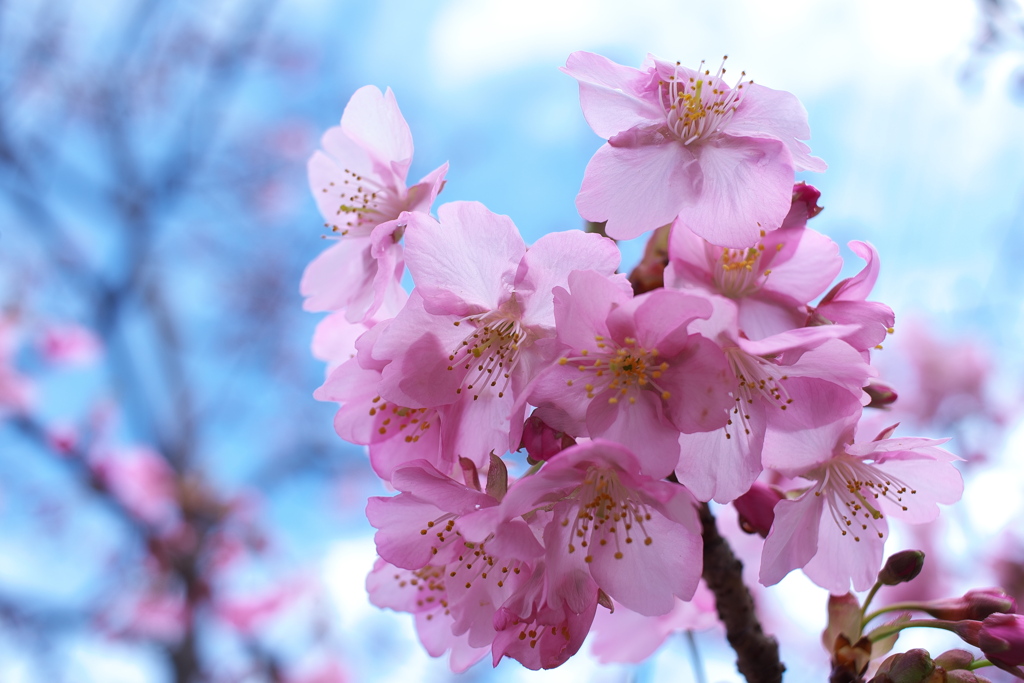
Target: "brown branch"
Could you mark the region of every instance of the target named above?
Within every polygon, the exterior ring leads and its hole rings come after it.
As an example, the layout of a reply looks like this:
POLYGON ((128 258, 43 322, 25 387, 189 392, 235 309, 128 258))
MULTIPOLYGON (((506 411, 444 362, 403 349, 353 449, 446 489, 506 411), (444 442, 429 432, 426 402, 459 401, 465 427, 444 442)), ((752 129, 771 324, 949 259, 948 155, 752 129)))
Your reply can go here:
POLYGON ((785 667, 779 659, 778 644, 774 637, 765 634, 757 617, 753 601, 749 591, 743 582, 741 561, 736 557, 728 543, 718 532, 716 521, 707 504, 702 504, 699 509, 703 532, 703 578, 715 596, 717 613, 725 627, 728 641, 737 654, 737 668, 749 683, 780 683, 785 667))

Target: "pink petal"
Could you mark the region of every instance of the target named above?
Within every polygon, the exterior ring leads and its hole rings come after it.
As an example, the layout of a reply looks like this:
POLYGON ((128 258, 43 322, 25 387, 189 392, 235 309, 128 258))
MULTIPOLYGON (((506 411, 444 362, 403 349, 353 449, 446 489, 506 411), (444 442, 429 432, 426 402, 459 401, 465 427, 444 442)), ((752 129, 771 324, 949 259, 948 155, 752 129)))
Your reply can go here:
POLYGON ((368 237, 347 236, 317 256, 306 268, 299 287, 305 299, 303 306, 306 311, 331 311, 345 309, 348 320, 359 321, 373 300, 373 282, 376 272, 376 262, 370 254, 370 241, 368 237))
POLYGON ((571 271, 568 278, 569 292, 559 288, 553 291, 553 306, 559 341, 571 348, 574 353, 587 349, 590 353, 597 350, 595 336, 610 336, 606 321, 612 308, 626 304, 632 297, 632 291, 622 285, 621 280, 604 276, 592 270, 571 271))
POLYGON ((810 156, 808 146, 801 142, 811 137, 806 111, 798 99, 792 93, 773 89, 757 84, 746 84, 744 97, 735 114, 728 124, 726 130, 729 135, 745 135, 755 137, 766 135, 778 138, 787 146, 793 159, 796 170, 823 172, 828 166, 820 159, 810 156))
POLYGON ((877 520, 866 530, 850 531, 844 536, 841 530, 828 512, 823 512, 818 523, 817 552, 804 567, 805 574, 815 583, 836 596, 849 592, 851 581, 855 591, 866 591, 872 587, 880 570, 885 540, 877 536, 879 531, 887 536, 887 524, 884 518, 877 520))
POLYGON ((797 476, 828 460, 841 449, 842 444, 852 438, 853 428, 861 414, 860 403, 845 390, 831 383, 800 378, 795 378, 785 386, 797 409, 783 411, 773 410, 770 417, 762 454, 763 466, 780 470, 784 474, 797 476))
POLYGON ((554 287, 568 287, 570 272, 578 270, 593 270, 608 278, 614 275, 620 261, 620 253, 614 242, 602 236, 577 230, 546 234, 528 248, 519 268, 515 283, 516 294, 522 308, 521 319, 525 325, 553 328, 555 324, 552 291, 554 287))
MULTIPOLYGON (((810 490, 796 500, 782 500, 774 508, 775 517, 772 529, 765 541, 762 554, 759 580, 762 585, 771 586, 782 580, 790 571, 805 566, 815 554, 818 545, 819 523, 823 516, 824 500, 822 496, 817 496, 810 490)), ((827 520, 832 523, 831 516, 827 520)))
POLYGON ((588 123, 597 134, 606 139, 644 122, 654 123, 664 122, 664 113, 658 105, 654 95, 644 98, 644 91, 651 81, 651 73, 618 64, 600 55, 579 51, 570 55, 565 66, 561 70, 579 81, 581 107, 588 123))
POLYGON ((596 222, 607 221, 606 233, 616 239, 631 239, 673 221, 683 205, 694 200, 699 193, 701 169, 690 151, 675 139, 666 138, 659 144, 648 144, 632 147, 618 147, 606 144, 597 151, 588 164, 576 204, 582 218, 596 222))
POLYGON ((639 391, 634 405, 624 400, 616 404, 609 403, 609 399, 618 392, 607 391, 597 395, 591 400, 587 413, 587 430, 590 435, 625 445, 639 457, 642 474, 658 478, 666 476, 676 467, 679 455, 679 431, 663 417, 662 399, 652 391, 639 391))
POLYGON ((735 382, 722 351, 714 342, 698 335, 692 335, 690 343, 683 357, 676 359, 658 381, 660 387, 670 392, 671 398, 666 401, 666 412, 673 425, 681 432, 689 433, 716 430, 724 426, 734 402, 730 392, 735 382))
POLYGON ((780 225, 790 209, 793 179, 793 165, 786 147, 777 140, 749 137, 732 137, 723 135, 702 144, 697 152, 702 178, 692 202, 680 208, 679 217, 694 233, 715 245, 738 248, 750 247, 756 243, 762 230, 772 230, 780 225))
POLYGON ((910 489, 901 495, 902 506, 882 496, 878 499, 883 509, 890 516, 912 524, 926 523, 935 520, 939 513, 938 503, 948 505, 960 500, 964 486, 962 476, 952 463, 937 461, 927 457, 905 460, 888 460, 877 466, 885 475, 903 482, 910 489))
POLYGON ((595 544, 590 548, 593 558, 591 572, 598 584, 608 595, 628 608, 647 616, 665 614, 675 606, 675 598, 689 599, 693 596, 700 578, 702 566, 702 543, 690 497, 680 488, 678 494, 679 502, 672 504, 678 511, 689 505, 689 519, 685 522, 675 521, 652 510, 651 519, 644 522, 643 533, 637 532, 633 543, 614 543, 610 541, 605 545, 595 544), (651 539, 650 545, 644 541, 645 535, 651 539))
POLYGON ((389 87, 383 95, 376 86, 368 85, 359 89, 353 94, 345 108, 341 120, 341 128, 344 133, 367 151, 376 160, 404 162, 404 168, 397 176, 404 183, 409 162, 413 155, 413 143, 410 130, 398 107, 395 96, 389 87))
POLYGON ((526 246, 510 218, 493 213, 477 202, 452 202, 438 208, 439 223, 423 214, 410 214, 409 225, 405 234, 406 262, 415 282, 423 297, 425 308, 431 313, 465 315, 495 309, 510 296, 517 268, 526 250, 526 246))
POLYGON ((681 455, 675 471, 678 480, 685 486, 701 501, 715 500, 721 503, 727 503, 744 494, 762 472, 761 455, 765 430, 764 408, 759 400, 745 407, 749 417, 745 423, 733 418, 734 425, 719 430, 680 435, 681 455), (745 433, 744 429, 750 429, 750 434, 745 433), (727 429, 731 438, 726 438, 727 429))
POLYGON ((806 307, 796 306, 794 301, 789 301, 780 298, 776 299, 759 293, 744 298, 738 302, 738 326, 745 336, 752 340, 759 340, 800 327, 804 324, 808 316, 806 307))
POLYGON ((771 272, 763 287, 764 291, 778 293, 804 304, 821 295, 840 271, 843 266, 838 245, 826 236, 807 228, 789 228, 770 232, 764 240, 765 251, 769 253, 779 244, 784 244, 783 248, 769 264, 771 272))

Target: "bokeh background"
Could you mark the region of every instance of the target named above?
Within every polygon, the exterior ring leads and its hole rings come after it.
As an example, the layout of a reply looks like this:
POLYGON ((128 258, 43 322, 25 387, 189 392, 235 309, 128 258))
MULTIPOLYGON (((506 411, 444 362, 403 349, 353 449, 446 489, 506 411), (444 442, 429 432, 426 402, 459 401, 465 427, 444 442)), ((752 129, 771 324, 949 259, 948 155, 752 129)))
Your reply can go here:
MULTIPOLYGON (((494 671, 486 661, 457 678, 418 646, 410 617, 369 606, 362 582, 374 559, 372 532, 363 515, 366 497, 385 494, 361 452, 332 433, 333 407, 311 399, 325 372, 308 351, 317 316, 303 312, 297 286, 304 266, 327 245, 305 179, 305 163, 356 87, 392 87, 414 134, 413 179, 449 160, 451 167, 441 201, 476 200, 512 217, 529 243, 546 232, 582 226, 573 204, 586 163, 601 142, 584 123, 574 81, 557 70, 572 50, 591 50, 635 67, 648 53, 692 65, 722 57, 762 84, 796 93, 808 109, 814 153, 829 162, 828 172, 804 178, 820 189, 825 210, 811 225, 839 242, 870 240, 881 252, 882 272, 873 296, 897 311, 897 330, 875 361, 901 395, 889 421, 903 420, 902 433, 951 438, 969 485, 964 500, 933 529, 895 532, 887 550, 924 546, 930 556, 920 593, 935 598, 985 584, 1024 590, 1022 355, 1024 316, 1024 16, 1013 0, 815 2, 544 0, 335 1, 283 0, 136 1, 18 0, 0 8, 0 682, 373 681, 452 680, 739 681, 720 629, 694 634, 697 656, 680 633, 641 666, 602 664, 585 648, 559 671, 533 673, 505 661, 494 671)), ((828 659, 818 643, 826 593, 795 575, 757 597, 795 680, 825 680, 828 659)), ((626 265, 638 261, 643 241, 622 243, 626 265)), ((844 245, 847 277, 862 265, 844 245)), ((937 642, 909 634, 899 646, 937 642)))

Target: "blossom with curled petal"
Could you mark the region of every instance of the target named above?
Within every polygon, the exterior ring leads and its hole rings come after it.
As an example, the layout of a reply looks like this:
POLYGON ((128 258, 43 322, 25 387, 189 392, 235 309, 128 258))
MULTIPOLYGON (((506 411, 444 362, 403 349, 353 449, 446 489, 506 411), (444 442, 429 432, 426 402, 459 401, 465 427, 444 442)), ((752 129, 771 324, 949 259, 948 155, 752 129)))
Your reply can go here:
POLYGON ((881 302, 866 301, 879 275, 880 262, 877 250, 869 243, 855 240, 848 243, 849 248, 867 263, 859 273, 836 284, 811 312, 809 324, 844 324, 860 326, 860 332, 846 338, 853 347, 867 356, 870 350, 879 346, 888 333, 892 333, 895 317, 892 308, 881 302))
POLYGON ((587 221, 607 221, 607 235, 627 240, 678 219, 703 238, 715 245, 742 248, 754 245, 761 229, 773 230, 781 226, 789 211, 794 174, 797 170, 824 171, 825 163, 809 154, 809 149, 802 141, 811 137, 804 109, 795 96, 741 79, 733 88, 726 83, 724 64, 714 74, 701 68, 694 70, 649 56, 640 69, 625 67, 593 53, 579 52, 571 54, 563 71, 579 81, 581 105, 586 119, 597 134, 609 140, 589 161, 576 206, 587 221))
POLYGON ((765 541, 759 580, 765 585, 773 585, 794 569, 802 567, 808 578, 837 596, 852 589, 865 591, 874 584, 881 562, 890 516, 916 525, 934 520, 939 512, 937 505, 957 502, 963 492, 963 481, 953 462, 959 458, 939 447, 948 439, 891 438, 894 426, 869 442, 854 442, 854 431, 861 411, 849 412, 838 420, 831 416, 844 413, 842 405, 854 400, 848 394, 833 387, 818 385, 798 397, 819 406, 817 414, 793 414, 786 428, 769 431, 765 443, 764 463, 790 476, 807 479, 812 483, 795 498, 782 500, 775 506, 773 527, 765 541))
POLYGON ((315 152, 308 164, 309 181, 320 212, 337 243, 319 255, 306 269, 301 285, 306 311, 344 311, 348 320, 358 322, 371 315, 387 300, 402 297, 400 281, 404 268, 399 241, 407 221, 401 218, 404 212, 428 212, 443 184, 447 163, 431 172, 415 185, 408 187, 406 181, 413 154, 412 136, 390 88, 383 94, 374 86, 364 86, 355 92, 344 110, 340 125, 327 130, 322 140, 323 150, 315 152))

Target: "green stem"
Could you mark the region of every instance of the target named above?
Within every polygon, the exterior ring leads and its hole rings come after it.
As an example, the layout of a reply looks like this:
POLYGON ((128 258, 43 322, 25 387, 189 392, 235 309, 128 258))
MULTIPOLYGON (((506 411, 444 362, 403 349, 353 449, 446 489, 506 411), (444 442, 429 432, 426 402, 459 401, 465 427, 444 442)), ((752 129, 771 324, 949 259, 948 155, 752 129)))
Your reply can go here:
POLYGON ((529 476, 535 474, 541 468, 544 463, 544 460, 533 465, 525 472, 523 476, 529 476))
POLYGON ((866 597, 861 610, 861 628, 863 631, 863 627, 870 619, 865 618, 866 612, 871 602, 882 585, 880 581, 876 581, 866 597))
POLYGON ((914 620, 879 628, 871 632, 867 636, 872 643, 877 642, 885 638, 908 628, 916 627, 933 628, 956 632, 955 628, 956 622, 940 620, 926 619, 914 620))
POLYGON ((981 668, 989 666, 995 666, 992 662, 986 659, 980 659, 973 662, 968 666, 968 670, 972 671, 981 668))
MULTIPOLYGON (((879 609, 862 618, 862 623, 866 624, 882 614, 899 611, 905 612, 910 611, 925 611, 920 603, 896 603, 879 609)), ((868 606, 865 603, 865 608, 868 606)))

